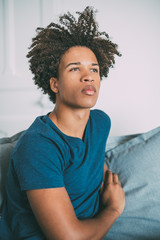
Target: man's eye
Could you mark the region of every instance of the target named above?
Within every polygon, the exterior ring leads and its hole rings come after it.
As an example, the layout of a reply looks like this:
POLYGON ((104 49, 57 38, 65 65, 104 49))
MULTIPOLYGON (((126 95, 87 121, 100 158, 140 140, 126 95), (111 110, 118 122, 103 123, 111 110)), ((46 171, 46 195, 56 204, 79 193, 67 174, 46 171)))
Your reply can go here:
POLYGON ((92 70, 91 68, 91 71, 96 72, 98 72, 98 69, 93 68, 92 70))
POLYGON ((76 68, 72 68, 72 69, 69 70, 71 71, 78 71, 80 69, 76 68))

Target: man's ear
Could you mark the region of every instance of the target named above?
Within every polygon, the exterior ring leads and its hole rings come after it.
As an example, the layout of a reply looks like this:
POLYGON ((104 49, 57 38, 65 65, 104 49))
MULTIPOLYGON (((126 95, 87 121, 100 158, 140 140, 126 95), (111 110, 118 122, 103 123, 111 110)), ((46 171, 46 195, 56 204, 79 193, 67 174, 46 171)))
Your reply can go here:
POLYGON ((50 80, 50 86, 51 90, 55 93, 58 93, 58 84, 57 80, 58 82, 57 78, 51 77, 50 80))

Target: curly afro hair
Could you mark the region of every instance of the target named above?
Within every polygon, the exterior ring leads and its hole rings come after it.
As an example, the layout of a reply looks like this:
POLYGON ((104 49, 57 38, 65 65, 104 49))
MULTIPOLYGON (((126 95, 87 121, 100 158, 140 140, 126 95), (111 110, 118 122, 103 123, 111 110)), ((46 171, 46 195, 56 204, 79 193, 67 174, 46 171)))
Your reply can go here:
POLYGON ((33 79, 35 83, 38 87, 42 89, 43 93, 48 94, 51 100, 54 104, 56 101, 56 94, 51 90, 50 85, 50 78, 53 77, 58 78, 58 73, 59 65, 62 55, 70 48, 74 46, 84 46, 92 50, 96 56, 98 62, 100 67, 100 77, 107 77, 109 70, 109 68, 114 66, 115 60, 114 54, 115 55, 121 56, 117 49, 118 48, 117 44, 111 42, 107 33, 98 31, 98 25, 95 19, 95 13, 97 12, 92 9, 94 8, 87 6, 83 12, 75 12, 79 15, 77 20, 70 12, 59 17, 59 24, 54 23, 50 23, 46 28, 37 28, 37 36, 32 39, 32 44, 29 49, 31 49, 27 55, 30 65, 30 69, 34 75, 33 79))

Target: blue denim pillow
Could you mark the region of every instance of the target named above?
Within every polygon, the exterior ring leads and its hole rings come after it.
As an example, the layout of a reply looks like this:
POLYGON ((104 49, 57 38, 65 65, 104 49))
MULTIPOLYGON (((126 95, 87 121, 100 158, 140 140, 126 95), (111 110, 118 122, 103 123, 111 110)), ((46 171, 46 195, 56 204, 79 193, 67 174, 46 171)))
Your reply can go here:
POLYGON ((108 168, 119 175, 120 180, 123 188, 125 192, 126 203, 124 211, 112 227, 107 235, 105 239, 111 240, 113 239, 124 240, 137 239, 135 240, 150 239, 160 239, 160 127, 143 134, 136 135, 128 140, 119 142, 118 146, 114 146, 106 151, 106 157, 105 161, 108 168))

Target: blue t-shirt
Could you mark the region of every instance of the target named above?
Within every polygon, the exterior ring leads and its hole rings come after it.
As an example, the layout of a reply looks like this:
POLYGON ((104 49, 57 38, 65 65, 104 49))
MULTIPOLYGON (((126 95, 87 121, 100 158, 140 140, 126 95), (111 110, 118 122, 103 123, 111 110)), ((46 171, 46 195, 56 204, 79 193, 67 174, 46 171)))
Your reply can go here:
POLYGON ((37 118, 30 127, 20 138, 12 153, 10 165, 7 177, 6 188, 7 198, 2 213, 1 227, 3 228, 3 232, 4 240, 11 240, 11 237, 7 238, 10 231, 12 236, 16 240, 20 239, 41 240, 45 238, 34 216, 27 198, 26 190, 50 188, 65 187, 68 193, 78 219, 92 218, 98 212, 99 204, 99 192, 103 179, 103 172, 105 149, 106 142, 110 128, 110 119, 105 113, 99 110, 91 110, 89 118, 86 127, 83 142, 80 138, 72 137, 66 135, 60 131, 47 115, 43 116, 37 118))

